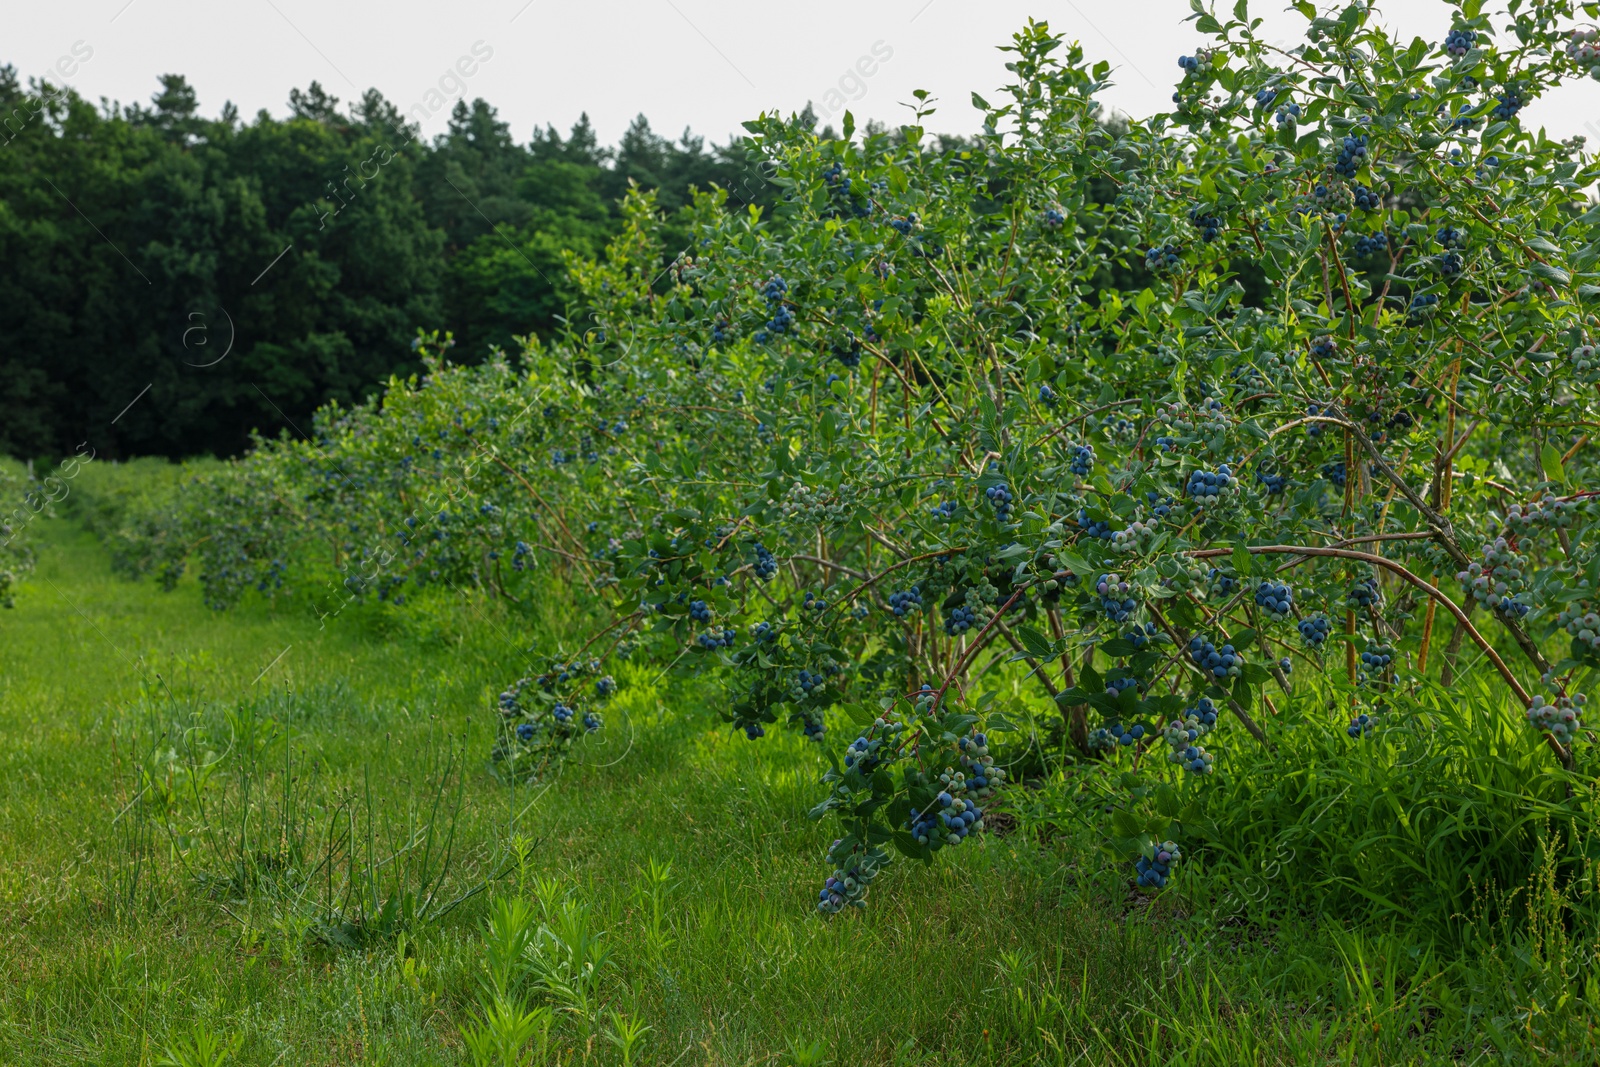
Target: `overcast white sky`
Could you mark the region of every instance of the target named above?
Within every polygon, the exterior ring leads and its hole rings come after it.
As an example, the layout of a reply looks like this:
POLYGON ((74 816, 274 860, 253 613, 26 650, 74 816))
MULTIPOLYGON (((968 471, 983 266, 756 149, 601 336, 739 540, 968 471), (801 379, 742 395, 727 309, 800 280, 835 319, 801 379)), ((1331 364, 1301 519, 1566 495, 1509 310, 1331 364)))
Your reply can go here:
MULTIPOLYGON (((930 126, 955 133, 977 129, 970 92, 990 94, 1008 78, 998 46, 1031 15, 1082 41, 1089 55, 1115 64, 1117 85, 1104 96, 1109 106, 1141 116, 1167 106, 1178 71, 1175 58, 1196 45, 1185 0, 810 0, 803 4, 741 0, 52 0, 32 3, 7 0, 0 22, 0 63, 13 63, 24 77, 50 74, 61 56, 93 50, 66 81, 89 98, 147 102, 161 73, 184 73, 197 90, 204 114, 213 115, 230 99, 248 117, 261 108, 283 115, 289 90, 315 80, 346 101, 375 86, 405 111, 430 99, 430 89, 489 100, 523 142, 534 127, 553 122, 562 131, 587 110, 603 143, 614 142, 634 115, 643 111, 658 132, 675 135, 687 127, 720 143, 762 109, 796 110, 811 99, 821 112, 830 90, 838 89, 858 118, 898 121, 913 89, 928 88, 942 103, 930 126), (870 78, 853 72, 877 48, 870 78), (471 76, 452 73, 463 56, 471 76)), ((1559 137, 1580 132, 1600 143, 1600 83, 1585 81, 1523 113, 1559 137)), ((1448 9, 1438 0, 1389 0, 1378 5, 1385 20, 1405 33, 1438 40, 1448 28, 1448 9)), ((1304 23, 1279 0, 1251 4, 1285 40, 1304 23)), ((429 135, 443 130, 447 104, 422 124, 429 135)))

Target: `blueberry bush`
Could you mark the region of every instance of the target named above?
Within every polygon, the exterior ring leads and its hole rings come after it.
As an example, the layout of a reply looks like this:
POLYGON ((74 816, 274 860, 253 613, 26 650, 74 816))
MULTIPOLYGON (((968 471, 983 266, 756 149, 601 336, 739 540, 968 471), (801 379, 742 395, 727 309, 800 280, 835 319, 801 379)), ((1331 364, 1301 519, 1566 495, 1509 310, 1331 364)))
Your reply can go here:
POLYGON ((10 463, 0 463, 0 516, 0 608, 14 607, 16 585, 32 570, 33 556, 28 544, 27 529, 34 517, 48 505, 47 495, 35 486, 29 486, 21 472, 10 463))
POLYGON ((1455 921, 1485 885, 1518 886, 1549 856, 1563 885, 1591 888, 1596 760, 1582 713, 1600 653, 1600 505, 1589 485, 1599 378, 1600 211, 1587 197, 1599 173, 1579 141, 1557 142, 1524 121, 1523 110, 1564 81, 1596 73, 1595 4, 1512 0, 1492 19, 1476 0, 1458 0, 1432 40, 1396 40, 1361 2, 1322 13, 1304 1, 1305 39, 1289 50, 1264 41, 1243 0, 1225 17, 1194 1, 1202 47, 1181 58, 1170 113, 1111 123, 1096 101, 1110 68, 1033 22, 1007 46, 1012 82, 994 102, 973 95, 984 129, 977 148, 948 149, 924 127, 936 110, 924 93, 908 126, 822 138, 806 123, 767 114, 746 125, 778 206, 733 212, 723 190, 704 191, 671 225, 695 239, 679 250, 649 193, 627 198, 625 230, 599 259, 568 258, 577 298, 567 338, 465 368, 448 362, 449 336, 418 336, 427 371, 361 408, 324 410, 307 438, 263 441, 245 461, 190 479, 157 509, 169 543, 188 545, 208 601, 220 609, 249 593, 307 595, 327 617, 358 601, 404 607, 426 589, 464 590, 562 616, 571 640, 508 668, 493 763, 504 774, 537 774, 601 725, 621 659, 721 688, 715 712, 751 742, 782 728, 814 740, 826 768, 813 815, 833 827, 816 908, 827 915, 860 905, 894 855, 929 862, 993 824, 995 810, 1094 839, 1141 894, 1182 886, 1234 902, 1455 921))

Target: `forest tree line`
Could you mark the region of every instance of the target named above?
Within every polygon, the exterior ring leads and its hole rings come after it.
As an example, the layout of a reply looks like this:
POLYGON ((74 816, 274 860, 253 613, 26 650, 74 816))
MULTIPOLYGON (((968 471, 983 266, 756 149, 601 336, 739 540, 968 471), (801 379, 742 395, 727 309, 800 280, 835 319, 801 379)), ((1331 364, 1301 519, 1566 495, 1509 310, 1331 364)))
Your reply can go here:
POLYGON ((454 331, 453 359, 472 363, 518 335, 559 333, 567 297, 562 253, 596 254, 620 225, 619 202, 631 182, 654 190, 668 213, 688 203, 691 188, 726 187, 731 208, 775 199, 736 141, 718 147, 686 132, 678 141, 658 135, 641 114, 614 147, 600 145, 586 115, 565 136, 548 126, 521 142, 483 99, 456 100, 445 132, 429 141, 376 89, 346 104, 316 84, 291 91, 287 118, 262 111, 245 122, 230 103, 214 119, 200 115, 195 91, 181 75, 165 75, 149 105, 94 104, 69 89, 20 81, 13 67, 0 67, 0 455, 61 456, 91 436, 103 455, 236 453, 247 446, 252 429, 270 434, 307 426, 313 409, 328 401, 359 402, 393 374, 418 368, 410 345, 419 327, 454 331))

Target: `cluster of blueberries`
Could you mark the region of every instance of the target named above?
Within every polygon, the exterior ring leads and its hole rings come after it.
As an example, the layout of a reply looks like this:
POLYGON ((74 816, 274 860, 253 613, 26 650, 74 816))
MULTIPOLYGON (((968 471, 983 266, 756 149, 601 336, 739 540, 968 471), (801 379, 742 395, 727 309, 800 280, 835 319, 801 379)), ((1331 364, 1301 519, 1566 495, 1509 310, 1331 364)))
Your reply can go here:
POLYGON ((777 573, 778 565, 774 555, 768 550, 764 544, 757 542, 754 547, 755 560, 753 571, 757 578, 764 581, 772 579, 777 573))
POLYGON ((1263 485, 1269 495, 1278 495, 1284 492, 1288 484, 1287 476, 1280 474, 1257 469, 1257 478, 1263 485))
POLYGON ((1086 536, 1103 540, 1112 538, 1112 532, 1109 522, 1104 520, 1092 520, 1089 516, 1086 509, 1081 509, 1075 521, 1086 536))
POLYGON ((1215 706, 1209 698, 1202 697, 1193 708, 1188 709, 1183 719, 1171 721, 1162 734, 1170 749, 1167 760, 1197 775, 1214 774, 1214 756, 1195 743, 1214 728, 1217 718, 1215 706))
POLYGON ((1352 720, 1347 728, 1347 735, 1355 740, 1363 737, 1375 727, 1375 719, 1367 713, 1361 713, 1352 720))
POLYGON ((963 789, 980 799, 995 795, 1006 776, 1004 768, 996 766, 993 758, 989 753, 986 734, 980 732, 958 740, 957 746, 961 753, 960 758, 965 774, 957 773, 949 780, 956 789, 963 789))
POLYGON ((1361 164, 1361 160, 1368 154, 1368 139, 1364 134, 1344 137, 1334 164, 1334 171, 1344 178, 1354 178, 1361 164))
POLYGON ((511 565, 514 570, 521 571, 529 567, 529 558, 532 553, 532 548, 526 542, 519 540, 514 545, 511 565))
POLYGON ((1360 653, 1360 669, 1363 675, 1369 677, 1376 677, 1381 675, 1389 668, 1393 661, 1393 650, 1390 646, 1373 644, 1360 653))
POLYGON ((1444 48, 1451 56, 1464 57, 1474 44, 1476 35, 1474 30, 1462 28, 1454 28, 1449 31, 1444 41, 1444 48))
POLYGON ((1148 249, 1145 258, 1145 266, 1149 270, 1156 273, 1163 273, 1174 269, 1180 265, 1182 256, 1182 249, 1174 245, 1168 244, 1148 249))
POLYGON ((903 236, 908 235, 914 230, 919 220, 915 213, 911 213, 905 216, 894 216, 889 219, 889 226, 903 236))
POLYGON ((1230 677, 1238 677, 1241 673, 1245 658, 1230 644, 1224 644, 1220 649, 1211 642, 1203 637, 1196 635, 1189 641, 1189 655, 1194 664, 1213 679, 1220 681, 1230 677))
POLYGON ((1534 696, 1526 713, 1529 722, 1551 735, 1564 745, 1570 745, 1582 727, 1580 712, 1586 701, 1586 697, 1581 694, 1570 697, 1558 696, 1553 703, 1540 694, 1534 696))
POLYGON ((1107 728, 1098 729, 1091 734, 1090 747, 1101 748, 1130 747, 1135 745, 1145 736, 1146 730, 1142 723, 1127 727, 1120 723, 1112 723, 1107 728))
POLYGON ((1189 221, 1201 234, 1202 239, 1206 244, 1214 241, 1220 234, 1224 221, 1216 215, 1201 213, 1200 208, 1190 208, 1189 221))
POLYGON ((932 515, 936 520, 949 521, 953 519, 958 507, 957 501, 947 500, 935 505, 932 509, 932 515))
POLYGON ((1134 520, 1123 529, 1114 533, 1111 539, 1113 552, 1123 554, 1136 553, 1155 532, 1155 523, 1134 520))
POLYGON ((1182 857, 1175 842, 1168 840, 1148 850, 1149 855, 1141 855, 1136 862, 1137 884, 1142 888, 1164 889, 1171 874, 1171 869, 1182 857))
POLYGON ((1095 584, 1095 591, 1101 599, 1100 607, 1113 623, 1125 622, 1138 608, 1138 601, 1133 597, 1134 587, 1116 574, 1101 574, 1095 584))
POLYGON ((1503 121, 1509 121, 1515 118, 1524 105, 1525 101, 1515 89, 1509 88, 1496 96, 1497 104, 1492 113, 1496 119, 1503 121))
POLYGON ((1143 687, 1139 678, 1131 676, 1125 676, 1108 680, 1105 694, 1115 699, 1123 692, 1130 689, 1136 690, 1143 687))
POLYGON ((861 359, 861 341, 852 333, 847 333, 845 340, 833 342, 831 346, 831 355, 845 367, 851 369, 858 367, 861 359))
POLYGON ((718 630, 714 628, 698 635, 698 642, 701 647, 709 651, 731 647, 735 642, 737 635, 735 629, 726 627, 718 630))
POLYGON ((826 880, 820 894, 817 910, 824 915, 836 914, 848 907, 864 908, 869 885, 888 861, 887 855, 877 848, 867 849, 856 862, 847 867, 850 856, 837 857, 836 854, 843 842, 837 839, 830 848, 828 858, 830 862, 839 862, 838 866, 826 880))
POLYGON ((1238 584, 1236 579, 1219 568, 1212 567, 1207 574, 1207 580, 1211 593, 1215 596, 1221 598, 1230 596, 1237 590, 1238 584))
POLYGON ((1047 228, 1058 229, 1064 225, 1066 218, 1064 211, 1059 205, 1051 205, 1042 212, 1042 222, 1047 228))
POLYGON ((822 674, 818 674, 802 668, 797 674, 790 690, 791 696, 797 701, 803 700, 812 695, 813 692, 826 686, 826 679, 822 674))
POLYGON ((693 600, 689 606, 691 619, 696 622, 703 623, 709 623, 712 619, 712 612, 709 606, 702 600, 693 600))
POLYGON ((1214 472, 1197 469, 1191 473, 1185 487, 1186 494, 1198 504, 1204 506, 1215 502, 1238 486, 1227 463, 1223 464, 1214 472))
POLYGON ((1274 621, 1286 621, 1292 615, 1292 591, 1288 585, 1264 580, 1260 582, 1255 593, 1255 603, 1274 621))
POLYGON ((1359 235, 1354 242, 1354 254, 1359 257, 1364 257, 1388 250, 1388 237, 1386 233, 1381 232, 1371 235, 1359 235))
POLYGON ((1130 642, 1135 650, 1140 650, 1147 646, 1151 637, 1155 636, 1159 632, 1154 622, 1146 622, 1143 627, 1137 626, 1124 635, 1124 639, 1130 642))
POLYGON ((920 587, 914 584, 909 590, 899 591, 891 594, 888 599, 889 608, 898 617, 904 617, 921 610, 923 606, 920 594, 920 587))
POLYGON ((1274 118, 1280 128, 1286 128, 1294 125, 1301 115, 1301 110, 1298 104, 1291 102, 1278 108, 1274 118))
POLYGON ((1600 358, 1597 358, 1597 350, 1594 345, 1586 344, 1579 344, 1572 349, 1570 355, 1574 370, 1581 374, 1586 374, 1600 367, 1600 358))
POLYGON ((1073 445, 1070 451, 1070 463, 1069 468, 1072 473, 1080 477, 1087 477, 1093 470, 1096 458, 1093 448, 1086 444, 1073 445))
POLYGON ((1368 211, 1379 210, 1382 206, 1382 198, 1370 188, 1358 184, 1352 187, 1353 201, 1356 207, 1368 211))
POLYGON ((1437 293, 1419 293, 1414 295, 1407 308, 1407 324, 1413 326, 1421 325, 1431 318, 1439 303, 1440 299, 1437 293))
POLYGON ((934 804, 921 812, 913 812, 909 824, 910 831, 919 844, 935 849, 947 844, 956 845, 972 832, 982 828, 982 810, 969 799, 952 797, 951 792, 943 791, 938 794, 934 804))
POLYGON ((964 632, 973 627, 977 622, 977 618, 973 610, 965 606, 956 606, 950 610, 945 623, 945 629, 948 634, 953 636, 964 632))
POLYGON ((1572 525, 1577 509, 1575 502, 1560 500, 1547 492, 1539 502, 1531 504, 1512 503, 1507 507, 1506 520, 1507 529, 1520 534, 1530 533, 1537 528, 1547 526, 1557 529, 1567 529, 1572 525))
POLYGON ((1579 602, 1567 607, 1559 613, 1556 620, 1557 624, 1573 637, 1576 644, 1580 643, 1592 652, 1600 652, 1600 615, 1591 610, 1589 603, 1579 602))
POLYGON ((1039 402, 1049 408, 1054 408, 1057 404, 1059 397, 1048 383, 1044 383, 1039 387, 1038 398, 1039 402))
POLYGON ((1014 499, 1006 484, 1002 483, 985 489, 985 495, 995 510, 996 518, 1001 522, 1007 521, 1014 499))
POLYGON ((1458 572, 1457 577, 1467 592, 1479 603, 1509 618, 1518 619, 1527 614, 1531 607, 1521 601, 1520 596, 1527 587, 1528 561, 1514 550, 1503 536, 1482 544, 1481 560, 1472 561, 1465 570, 1458 572))
MULTIPOLYGON (((1448 123, 1449 129, 1453 130, 1470 131, 1476 124, 1476 118, 1470 114, 1472 106, 1469 102, 1460 106, 1456 115, 1448 123)), ((1442 117, 1448 115, 1448 110, 1444 105, 1440 105, 1439 112, 1442 117)))
POLYGON ((883 737, 869 737, 864 733, 852 742, 845 752, 844 767, 855 770, 864 776, 870 776, 882 761, 878 753, 891 742, 883 737))
POLYGON ((1324 643, 1331 632, 1331 622, 1325 615, 1319 614, 1299 621, 1298 629, 1304 642, 1312 649, 1317 649, 1324 643))
POLYGON ((1367 610, 1371 608, 1378 602, 1379 592, 1377 580, 1372 577, 1367 577, 1356 583, 1347 594, 1346 603, 1351 610, 1367 610))
POLYGON ((256 587, 258 592, 266 592, 269 588, 276 589, 281 589, 283 585, 283 579, 287 571, 286 565, 280 559, 274 559, 270 563, 264 575, 258 580, 256 587))
MULTIPOLYGON (((557 748, 574 736, 579 726, 586 732, 593 733, 601 729, 604 722, 598 713, 589 710, 580 716, 574 708, 558 700, 549 710, 552 721, 544 720, 536 705, 531 708, 523 703, 522 693, 531 685, 536 683, 548 691, 556 682, 550 673, 534 679, 523 677, 498 696, 499 713, 509 729, 508 737, 524 746, 547 745, 557 748)), ((608 676, 596 681, 596 693, 603 698, 615 691, 615 682, 608 676)), ((495 746, 493 757, 496 761, 507 758, 511 753, 505 740, 495 746)), ((584 669, 575 664, 571 667, 555 665, 562 681, 572 677, 574 672, 584 669)))
POLYGON ((767 302, 771 316, 763 329, 756 332, 753 339, 759 343, 763 343, 772 335, 786 334, 795 319, 786 299, 788 288, 786 280, 777 274, 764 283, 763 296, 767 302))

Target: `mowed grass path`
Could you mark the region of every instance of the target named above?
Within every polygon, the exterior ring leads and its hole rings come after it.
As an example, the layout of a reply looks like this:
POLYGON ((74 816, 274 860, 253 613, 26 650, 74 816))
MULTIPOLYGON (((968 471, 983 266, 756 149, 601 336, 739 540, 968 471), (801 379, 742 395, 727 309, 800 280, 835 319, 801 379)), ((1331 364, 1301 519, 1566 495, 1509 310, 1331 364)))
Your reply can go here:
MULTIPOLYGON (((172 594, 115 577, 97 543, 66 521, 39 521, 40 567, 0 623, 0 1064, 151 1064, 201 1026, 240 1042, 231 1064, 452 1064, 469 1062, 458 1030, 477 1006, 490 895, 532 894, 542 878, 590 908, 611 952, 595 1023, 567 1016, 556 1025, 555 1062, 622 1063, 604 1032, 612 1010, 650 1026, 634 1063, 1304 1063, 1362 1050, 1357 1062, 1413 1062, 1408 1044, 1378 1048, 1366 1021, 1287 1013, 1240 988, 1232 998, 1192 970, 1164 970, 1160 908, 1129 913, 1115 884, 1080 873, 1070 857, 1008 837, 970 846, 925 871, 900 862, 879 881, 867 910, 824 922, 811 914, 827 836, 805 813, 819 798, 823 753, 784 731, 752 744, 722 728, 709 710, 627 674, 605 732, 542 790, 510 793, 485 768, 492 695, 526 669, 521 652, 536 635, 493 605, 452 601, 406 611, 354 607, 323 627, 302 607, 248 603, 222 615, 203 608, 191 577, 172 594), (129 810, 140 723, 203 724, 219 758, 208 790, 225 791, 232 760, 223 713, 243 707, 277 719, 306 769, 294 781, 323 804, 343 790, 368 790, 384 811, 426 801, 425 768, 452 734, 468 755, 456 843, 459 886, 490 871, 513 838, 534 842, 527 863, 442 920, 356 950, 327 947, 266 901, 219 902, 194 876, 209 858, 199 836, 137 835, 129 810), (642 870, 670 863, 657 920, 642 870)), ((179 797, 170 823, 197 818, 179 797)))

